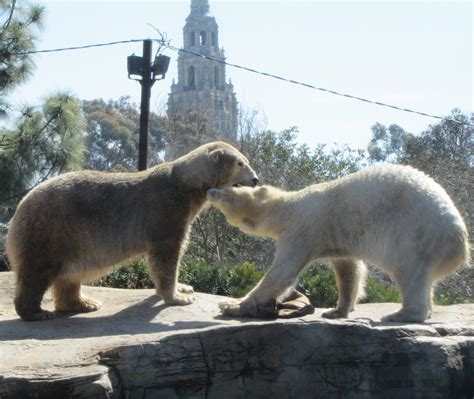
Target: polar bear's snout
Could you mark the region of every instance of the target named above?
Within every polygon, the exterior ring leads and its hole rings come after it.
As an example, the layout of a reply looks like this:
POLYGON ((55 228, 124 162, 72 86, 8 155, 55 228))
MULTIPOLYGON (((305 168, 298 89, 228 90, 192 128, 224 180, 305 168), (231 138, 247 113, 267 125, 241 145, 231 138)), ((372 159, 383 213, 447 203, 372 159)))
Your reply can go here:
POLYGON ((233 179, 235 183, 231 185, 235 187, 244 186, 255 187, 259 183, 259 179, 255 171, 251 167, 248 163, 240 162, 237 164, 238 168, 235 173, 233 179))

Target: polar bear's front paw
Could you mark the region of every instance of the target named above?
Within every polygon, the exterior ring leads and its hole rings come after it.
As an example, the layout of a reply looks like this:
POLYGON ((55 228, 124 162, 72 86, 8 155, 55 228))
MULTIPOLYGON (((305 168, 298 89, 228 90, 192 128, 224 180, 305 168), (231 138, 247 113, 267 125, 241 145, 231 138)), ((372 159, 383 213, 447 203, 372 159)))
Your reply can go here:
POLYGON ((240 316, 242 311, 240 305, 240 301, 236 300, 227 300, 219 303, 218 305, 223 315, 228 316, 240 316))
POLYGON ((187 305, 193 303, 195 299, 193 295, 191 294, 176 292, 171 298, 167 299, 165 297, 165 304, 170 305, 175 305, 180 306, 187 305))
POLYGON ((347 318, 349 313, 350 312, 339 309, 336 308, 325 312, 322 315, 322 317, 330 319, 347 318))
POLYGON ((247 317, 268 319, 272 319, 278 316, 278 311, 276 307, 276 300, 271 300, 267 302, 257 303, 253 298, 249 297, 239 300, 227 300, 219 303, 219 307, 223 315, 234 317, 247 317))
POLYGON ((178 282, 177 287, 178 292, 182 293, 193 294, 194 292, 194 290, 192 286, 180 283, 179 284, 178 282))

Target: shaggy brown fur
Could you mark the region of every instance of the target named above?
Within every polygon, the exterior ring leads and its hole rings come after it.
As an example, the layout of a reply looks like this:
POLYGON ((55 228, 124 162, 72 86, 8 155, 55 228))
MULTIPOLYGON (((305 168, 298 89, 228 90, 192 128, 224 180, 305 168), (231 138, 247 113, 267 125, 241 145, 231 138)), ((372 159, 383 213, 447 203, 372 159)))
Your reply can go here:
POLYGON ((186 239, 190 225, 205 203, 207 190, 211 187, 223 187, 236 184, 255 186, 258 180, 247 159, 235 148, 223 142, 216 142, 202 146, 173 162, 161 164, 143 172, 133 173, 106 173, 91 171, 71 172, 51 179, 32 190, 21 202, 11 222, 7 242, 7 250, 17 276, 15 304, 17 312, 23 320, 41 320, 53 317, 53 313, 43 310, 40 305, 45 291, 52 285, 56 311, 79 312, 89 312, 99 308, 100 303, 81 294, 81 283, 98 277, 115 264, 128 258, 143 254, 148 254, 151 275, 155 283, 158 294, 162 295, 166 304, 183 305, 193 302, 192 287, 177 284, 179 260, 186 247, 186 239))

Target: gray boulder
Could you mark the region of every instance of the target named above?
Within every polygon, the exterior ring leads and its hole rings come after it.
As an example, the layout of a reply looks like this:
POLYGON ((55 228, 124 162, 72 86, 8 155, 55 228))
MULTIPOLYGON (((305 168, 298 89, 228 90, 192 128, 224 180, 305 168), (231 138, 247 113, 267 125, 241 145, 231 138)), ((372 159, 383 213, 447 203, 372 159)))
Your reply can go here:
MULTIPOLYGON (((149 290, 128 290, 85 287, 86 293, 102 301, 104 305, 99 311, 38 322, 22 322, 15 313, 12 304, 14 279, 12 273, 0 273, 0 398, 279 398, 474 398, 474 304, 436 307, 432 318, 424 324, 393 324, 380 322, 381 316, 395 310, 399 304, 367 304, 358 306, 351 319, 329 321, 320 317, 324 309, 316 309, 314 314, 300 318, 270 321, 225 319, 219 315, 217 304, 221 298, 205 294, 197 294, 197 302, 186 307, 167 307, 149 290)), ((51 297, 47 296, 44 302, 45 308, 52 309, 51 297)))

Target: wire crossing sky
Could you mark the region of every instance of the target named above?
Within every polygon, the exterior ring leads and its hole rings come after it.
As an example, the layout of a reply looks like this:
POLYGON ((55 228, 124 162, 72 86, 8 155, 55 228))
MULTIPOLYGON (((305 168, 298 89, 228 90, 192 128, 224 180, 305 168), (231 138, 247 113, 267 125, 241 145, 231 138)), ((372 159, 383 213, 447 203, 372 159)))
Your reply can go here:
MULTIPOLYGON (((472 64, 472 3, 463 1, 441 2, 357 2, 291 1, 291 8, 289 0, 244 2, 210 0, 211 11, 219 25, 219 44, 226 52, 227 80, 231 79, 239 102, 244 108, 258 110, 268 129, 279 131, 296 125, 299 129, 298 140, 309 145, 343 143, 360 148, 366 147, 371 135, 371 127, 377 122, 387 125, 397 124, 409 132, 420 133, 432 122, 424 116, 449 118, 452 109, 459 108, 465 114, 473 111, 472 64), (312 93, 300 88, 304 86, 316 90, 312 93), (316 91, 334 94, 330 96, 318 95, 316 91)), ((103 98, 117 99, 124 95, 139 103, 139 87, 127 79, 126 58, 133 53, 141 56, 142 39, 120 40, 126 37, 156 37, 156 31, 149 25, 158 26, 173 39, 173 48, 163 49, 172 59, 166 79, 153 87, 152 109, 163 112, 171 83, 176 76, 176 57, 182 41, 182 29, 189 12, 190 0, 141 2, 121 1, 43 1, 47 12, 44 31, 39 34, 38 49, 76 49, 75 43, 97 43, 101 47, 89 47, 63 54, 56 52, 35 54, 36 71, 30 80, 12 94, 11 100, 16 108, 24 104, 37 104, 50 93, 66 90, 84 99, 103 98)))
MULTIPOLYGON (((233 67, 264 76, 276 79, 308 88, 329 93, 335 95, 341 96, 379 106, 389 107, 400 111, 412 113, 427 117, 448 121, 462 125, 474 126, 474 124, 469 122, 460 121, 447 117, 443 117, 430 114, 397 106, 363 98, 345 93, 340 93, 335 91, 279 76, 237 64, 227 62, 211 57, 173 46, 163 39, 151 39, 161 46, 174 51, 188 53, 201 58, 220 63, 233 67)), ((130 39, 119 41, 93 44, 52 49, 37 50, 21 53, 19 55, 59 52, 80 50, 89 48, 110 46, 120 44, 142 42, 146 39, 130 39)))

